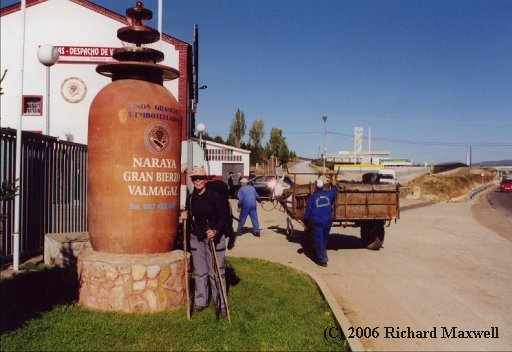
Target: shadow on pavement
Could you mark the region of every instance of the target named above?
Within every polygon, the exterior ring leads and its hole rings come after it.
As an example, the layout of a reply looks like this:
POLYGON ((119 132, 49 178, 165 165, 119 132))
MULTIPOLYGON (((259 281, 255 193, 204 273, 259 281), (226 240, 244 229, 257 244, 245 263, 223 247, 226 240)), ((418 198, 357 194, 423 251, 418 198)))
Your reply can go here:
POLYGON ((327 245, 327 250, 351 249, 360 249, 364 248, 362 245, 361 240, 358 236, 341 234, 330 234, 329 239, 327 245))
POLYGON ((254 236, 254 231, 252 227, 248 227, 244 226, 241 231, 241 234, 238 236, 250 235, 254 236))
MULTIPOLYGON (((278 234, 286 236, 288 241, 292 243, 300 244, 301 248, 297 249, 297 253, 306 255, 311 261, 316 262, 316 253, 313 241, 306 231, 295 230, 292 236, 287 236, 287 229, 277 226, 267 227, 278 234)), ((334 234, 330 233, 327 245, 327 251, 346 249, 365 249, 362 245, 361 240, 358 236, 343 234, 334 234)))
MULTIPOLYGON (((286 229, 279 226, 271 226, 267 228, 273 231, 278 234, 285 236, 287 235, 287 233, 286 229)), ((293 242, 295 241, 290 241, 293 242)))

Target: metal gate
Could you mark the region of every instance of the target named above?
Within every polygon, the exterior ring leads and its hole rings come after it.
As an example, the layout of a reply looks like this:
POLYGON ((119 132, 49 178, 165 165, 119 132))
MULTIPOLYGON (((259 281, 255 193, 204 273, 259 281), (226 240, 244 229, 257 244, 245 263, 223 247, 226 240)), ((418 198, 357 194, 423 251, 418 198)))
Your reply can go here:
MULTIPOLYGON (((71 142, 61 141, 57 138, 24 131, 22 133, 20 192, 20 256, 24 258, 41 252, 44 245, 44 237, 45 233, 87 231, 87 191, 86 186, 87 164, 87 146, 71 142)), ((16 130, 2 128, 2 144, 1 181, 14 181, 15 158, 16 130)), ((14 201, 2 201, 0 212, 8 215, 2 222, 1 263, 12 261, 13 248, 12 237, 14 226, 14 201)))

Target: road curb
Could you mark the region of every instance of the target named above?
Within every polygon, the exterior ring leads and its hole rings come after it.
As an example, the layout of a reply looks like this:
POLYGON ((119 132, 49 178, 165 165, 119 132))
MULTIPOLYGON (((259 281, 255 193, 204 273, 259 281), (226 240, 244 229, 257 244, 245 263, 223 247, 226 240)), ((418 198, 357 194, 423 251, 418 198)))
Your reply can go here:
POLYGON ((349 339, 346 334, 351 325, 348 320, 335 298, 333 294, 323 279, 316 274, 305 269, 295 267, 291 265, 287 265, 309 276, 313 280, 314 280, 331 309, 340 327, 342 328, 346 343, 348 346, 350 351, 365 351, 365 350, 361 342, 357 337, 349 339))
POLYGON ((315 273, 303 268, 298 267, 291 264, 282 262, 265 259, 259 257, 231 255, 232 257, 245 258, 252 258, 280 264, 287 266, 310 277, 316 284, 330 308, 335 318, 342 330, 346 343, 345 345, 349 351, 365 351, 365 350, 361 342, 357 337, 349 339, 346 337, 346 333, 351 326, 348 319, 342 310, 328 286, 322 278, 315 273))

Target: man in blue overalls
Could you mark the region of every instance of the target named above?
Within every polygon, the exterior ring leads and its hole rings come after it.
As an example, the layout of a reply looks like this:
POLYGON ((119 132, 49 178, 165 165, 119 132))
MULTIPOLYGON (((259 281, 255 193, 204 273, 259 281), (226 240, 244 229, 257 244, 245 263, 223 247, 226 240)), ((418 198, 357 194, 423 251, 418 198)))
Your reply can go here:
POLYGON ((304 216, 303 221, 307 224, 313 238, 317 259, 317 264, 326 268, 328 260, 326 249, 328 238, 332 224, 332 208, 336 195, 338 189, 333 178, 331 181, 332 187, 327 192, 323 188, 325 183, 321 180, 316 180, 316 192, 309 197, 304 216))
POLYGON ((260 237, 260 231, 258 218, 257 211, 257 203, 261 200, 255 189, 251 184, 249 184, 247 178, 242 178, 240 181, 241 188, 240 188, 238 196, 238 212, 240 212, 240 218, 237 231, 237 235, 241 234, 248 215, 250 217, 253 227, 253 232, 255 236, 260 237))

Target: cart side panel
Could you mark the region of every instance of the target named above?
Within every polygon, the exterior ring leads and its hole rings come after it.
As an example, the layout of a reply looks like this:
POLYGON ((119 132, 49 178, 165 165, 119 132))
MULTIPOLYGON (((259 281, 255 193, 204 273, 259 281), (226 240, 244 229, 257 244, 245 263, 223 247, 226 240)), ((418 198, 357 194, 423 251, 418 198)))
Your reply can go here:
POLYGON ((333 220, 342 221, 372 219, 382 219, 386 220, 397 219, 399 216, 399 206, 398 187, 391 185, 347 184, 349 185, 341 185, 340 190, 337 195, 334 209, 333 220))
POLYGON ((307 202, 310 196, 314 191, 314 184, 294 184, 292 188, 292 203, 291 216, 295 219, 300 219, 304 218, 307 202))
MULTIPOLYGON (((382 184, 341 183, 336 197, 333 212, 333 221, 351 221, 377 219, 388 220, 399 219, 399 186, 394 185, 382 184)), ((315 190, 314 184, 294 184, 291 190, 292 200, 292 206, 288 210, 289 215, 295 219, 303 219, 308 199, 315 190)))
POLYGON ((309 196, 295 196, 294 199, 295 199, 294 204, 292 216, 295 219, 301 219, 304 217, 308 199, 309 199, 309 196))

